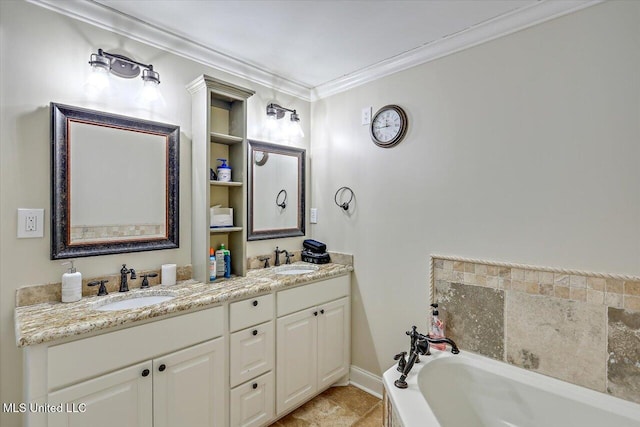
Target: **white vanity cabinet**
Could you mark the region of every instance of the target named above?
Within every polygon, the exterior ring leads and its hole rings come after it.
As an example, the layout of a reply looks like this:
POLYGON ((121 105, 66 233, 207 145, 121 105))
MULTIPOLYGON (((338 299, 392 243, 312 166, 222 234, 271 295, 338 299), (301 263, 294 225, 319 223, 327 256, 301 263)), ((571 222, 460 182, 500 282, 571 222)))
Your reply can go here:
POLYGON ((98 426, 166 427, 180 425, 211 427, 225 426, 227 401, 225 368, 226 348, 224 335, 224 307, 216 307, 62 344, 28 346, 25 350, 25 401, 60 407, 62 412, 26 412, 26 425, 63 427, 98 426))
POLYGON ((229 361, 230 371, 230 426, 252 427, 262 426, 275 417, 275 384, 273 371, 275 362, 274 294, 268 294, 262 296, 232 303, 229 305, 230 317, 229 361))
POLYGON ((277 295, 277 339, 276 348, 277 364, 276 368, 277 416, 283 415, 348 374, 350 361, 350 280, 348 276, 344 276, 280 292, 277 295))

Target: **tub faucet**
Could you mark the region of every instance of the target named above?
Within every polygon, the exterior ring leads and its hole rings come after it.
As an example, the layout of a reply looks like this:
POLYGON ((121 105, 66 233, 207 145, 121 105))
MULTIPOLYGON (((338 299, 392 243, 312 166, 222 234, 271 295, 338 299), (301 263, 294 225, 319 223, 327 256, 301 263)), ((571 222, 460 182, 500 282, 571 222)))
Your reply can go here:
POLYGON ((133 268, 129 269, 126 268, 126 264, 122 264, 122 267, 120 271, 121 276, 120 281, 120 285, 119 292, 127 292, 129 291, 128 284, 128 278, 127 276, 130 272, 131 276, 132 281, 133 280, 137 278, 135 270, 133 268))
MULTIPOLYGON (((430 343, 445 343, 451 345, 451 352, 454 354, 458 354, 459 350, 454 341, 446 337, 438 338, 433 338, 428 335, 424 335, 417 332, 416 326, 413 326, 411 331, 405 333, 411 337, 411 346, 409 359, 406 362, 400 378, 394 382, 394 385, 399 388, 407 388, 406 378, 415 363, 418 359, 419 355, 430 355, 430 343)), ((400 365, 403 361, 404 357, 398 357, 400 360, 398 370, 400 369, 400 365)))

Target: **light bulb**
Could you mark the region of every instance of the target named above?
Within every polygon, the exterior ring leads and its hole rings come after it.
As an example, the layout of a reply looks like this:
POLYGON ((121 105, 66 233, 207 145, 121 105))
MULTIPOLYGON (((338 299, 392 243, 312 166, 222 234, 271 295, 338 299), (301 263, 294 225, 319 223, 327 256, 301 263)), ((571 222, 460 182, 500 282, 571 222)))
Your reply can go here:
POLYGON ((109 70, 102 67, 96 66, 92 66, 92 71, 87 78, 84 89, 86 93, 90 96, 96 96, 102 93, 109 85, 109 70))

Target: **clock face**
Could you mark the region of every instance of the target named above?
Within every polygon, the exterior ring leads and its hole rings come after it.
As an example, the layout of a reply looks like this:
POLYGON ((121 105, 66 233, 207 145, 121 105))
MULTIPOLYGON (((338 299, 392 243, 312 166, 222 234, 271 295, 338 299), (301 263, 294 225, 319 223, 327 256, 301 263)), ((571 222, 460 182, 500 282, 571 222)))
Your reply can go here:
POLYGON ((399 143, 405 135, 407 128, 407 117, 403 109, 396 105, 388 105, 377 111, 372 120, 370 128, 370 132, 373 142, 380 147, 389 148, 399 143))

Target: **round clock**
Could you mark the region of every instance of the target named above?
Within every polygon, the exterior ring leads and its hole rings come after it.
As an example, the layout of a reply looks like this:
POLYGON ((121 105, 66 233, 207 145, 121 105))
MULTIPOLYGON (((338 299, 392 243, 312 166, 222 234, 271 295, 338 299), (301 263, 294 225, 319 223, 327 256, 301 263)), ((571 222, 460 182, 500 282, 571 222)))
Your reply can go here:
POLYGON ((396 105, 388 105, 379 109, 374 115, 370 125, 370 134, 373 141, 376 145, 385 148, 389 148, 395 146, 403 139, 407 131, 408 121, 406 114, 402 108, 396 105))

